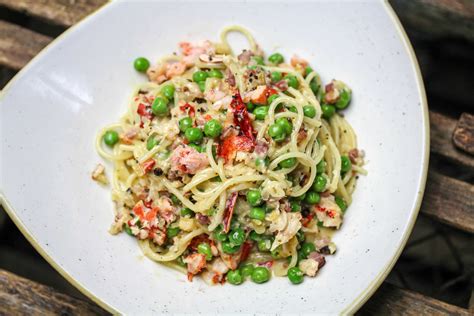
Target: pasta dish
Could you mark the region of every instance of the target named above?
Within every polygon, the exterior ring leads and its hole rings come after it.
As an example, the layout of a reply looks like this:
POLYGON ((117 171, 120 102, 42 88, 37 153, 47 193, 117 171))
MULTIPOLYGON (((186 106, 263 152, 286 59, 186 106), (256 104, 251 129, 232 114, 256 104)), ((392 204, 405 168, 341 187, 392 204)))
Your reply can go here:
MULTIPOLYGON (((273 276, 286 276, 293 285, 303 282, 305 276, 314 277, 325 264, 325 256, 333 254, 337 249, 331 241, 331 232, 340 228, 345 211, 351 203, 358 175, 363 173, 363 152, 358 150, 356 134, 341 113, 351 103, 352 91, 343 81, 333 80, 324 85, 319 74, 302 58, 294 56, 287 62, 282 54, 275 52, 266 57, 249 32, 240 26, 230 26, 222 31, 219 42, 179 43, 180 52, 162 58, 153 64, 141 56, 134 61, 134 68, 149 79, 135 90, 125 115, 117 122, 103 128, 98 134, 96 141, 97 152, 112 165, 112 198, 115 204, 115 217, 110 232, 114 234, 124 232, 137 239, 144 254, 150 259, 182 271, 190 281, 198 274, 209 284, 226 283, 237 285, 248 279, 256 283, 264 283, 273 276), (239 32, 248 39, 249 48, 235 55, 227 39, 229 32, 239 32)), ((93 179, 106 184, 105 166, 98 165, 92 175, 93 179)))

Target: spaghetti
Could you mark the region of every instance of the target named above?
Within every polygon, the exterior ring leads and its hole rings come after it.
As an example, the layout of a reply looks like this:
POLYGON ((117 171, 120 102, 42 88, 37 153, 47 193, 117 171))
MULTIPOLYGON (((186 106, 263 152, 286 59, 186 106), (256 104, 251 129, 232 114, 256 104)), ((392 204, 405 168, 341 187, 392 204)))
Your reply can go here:
MULTIPOLYGON (((340 227, 346 209, 350 205, 358 173, 364 173, 362 152, 357 149, 356 134, 340 113, 350 104, 352 91, 342 82, 334 79, 324 87, 320 77, 304 59, 294 56, 288 65, 281 54, 275 52, 264 62, 264 54, 248 31, 238 25, 223 29, 220 43, 204 42, 198 45, 185 42, 179 43, 182 54, 163 57, 152 67, 146 58, 138 58, 134 63, 136 70, 146 73, 149 80, 136 89, 126 113, 119 121, 102 129, 97 136, 96 145, 98 153, 113 165, 112 198, 116 205, 116 215, 110 233, 126 232, 137 239, 145 255, 151 259, 187 272, 189 281, 199 273, 207 282, 240 284, 248 277, 258 284, 270 279, 270 267, 274 267, 275 276, 287 275, 291 283, 300 283, 305 275, 314 276, 325 263, 324 256, 336 251, 328 232, 340 227), (229 32, 240 32, 247 38, 250 48, 235 56, 226 38, 229 32)), ((94 171, 95 179, 104 179, 101 168, 94 171)))

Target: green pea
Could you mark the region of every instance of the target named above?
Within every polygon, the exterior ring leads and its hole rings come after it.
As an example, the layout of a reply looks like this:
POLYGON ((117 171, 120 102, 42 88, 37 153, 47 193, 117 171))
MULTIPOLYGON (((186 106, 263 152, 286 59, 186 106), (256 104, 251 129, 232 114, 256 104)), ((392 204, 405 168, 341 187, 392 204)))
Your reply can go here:
POLYGON ((291 168, 297 164, 297 159, 293 157, 284 160, 279 163, 279 166, 282 168, 291 168))
POLYGON ((222 242, 222 249, 224 253, 229 254, 233 254, 240 250, 240 246, 235 246, 233 243, 225 241, 226 242, 222 242))
POLYGON ((257 232, 253 230, 253 231, 250 232, 249 237, 251 240, 256 241, 260 240, 262 237, 262 235, 257 233, 257 232))
POLYGON ((313 181, 312 189, 317 192, 322 192, 324 191, 326 187, 327 181, 326 177, 322 176, 323 175, 319 175, 317 176, 316 177, 314 183, 313 181))
POLYGON ((203 148, 203 147, 193 143, 189 143, 191 144, 188 144, 188 146, 193 148, 197 151, 201 153, 204 152, 205 152, 205 148, 203 148))
POLYGON ((293 105, 288 108, 288 109, 290 112, 297 113, 297 109, 296 106, 293 105))
POLYGON ((204 92, 205 91, 205 87, 206 87, 205 81, 200 81, 202 82, 198 82, 198 85, 201 92, 204 92))
POLYGON ((208 261, 212 259, 213 255, 212 256, 212 251, 210 245, 207 243, 200 243, 197 248, 198 252, 198 253, 202 254, 206 256, 206 260, 208 260, 208 261))
POLYGON ((323 160, 321 160, 317 165, 317 173, 319 174, 324 173, 326 165, 326 162, 323 160))
POLYGON ((154 148, 158 143, 157 139, 153 137, 150 137, 147 141, 146 146, 147 150, 150 150, 154 148))
POLYGON ((251 112, 255 109, 255 104, 254 104, 250 102, 246 104, 247 110, 251 112))
POLYGON ((328 119, 329 119, 334 115, 336 110, 334 106, 332 105, 327 104, 323 104, 321 105, 322 113, 323 118, 328 119))
POLYGON ((270 63, 277 65, 282 63, 284 62, 284 58, 282 54, 278 53, 273 53, 275 54, 270 55, 268 59, 270 63))
POLYGON ((304 278, 304 274, 300 268, 296 267, 291 267, 293 268, 288 269, 287 276, 291 283, 295 284, 299 284, 303 282, 304 278))
POLYGON ((318 227, 323 227, 324 225, 325 224, 321 221, 318 221, 317 224, 318 227))
POLYGON ((167 103, 168 105, 168 100, 162 97, 157 97, 153 102, 151 107, 154 114, 158 116, 163 116, 167 114, 168 112, 168 108, 167 103))
POLYGON ((283 118, 278 118, 275 122, 275 123, 283 128, 285 133, 288 135, 289 135, 292 133, 293 127, 291 122, 286 118, 282 117, 283 118))
POLYGON ((336 196, 335 199, 336 204, 338 205, 342 212, 345 212, 346 211, 348 206, 347 205, 347 204, 343 198, 336 196))
POLYGON ((257 242, 257 246, 258 250, 262 252, 266 252, 270 251, 272 242, 266 235, 265 237, 263 237, 259 240, 257 242))
POLYGON ((305 198, 305 202, 312 205, 315 204, 317 204, 320 200, 320 195, 316 192, 312 191, 308 191, 305 198))
POLYGON ((228 236, 227 235, 222 229, 219 225, 218 229, 217 227, 213 233, 214 239, 218 240, 219 241, 223 241, 227 240, 228 236))
POLYGON ((282 251, 282 245, 279 245, 278 247, 273 250, 271 250, 271 256, 274 258, 279 258, 282 251))
POLYGON ((316 110, 314 106, 310 105, 306 105, 308 106, 304 106, 303 109, 304 116, 311 118, 314 118, 316 114, 316 110))
POLYGON ((310 66, 307 66, 305 69, 305 76, 308 76, 310 73, 314 71, 310 66))
POLYGON ((299 202, 297 201, 292 201, 291 200, 290 205, 292 212, 300 212, 301 210, 301 206, 299 202))
POLYGON ((341 172, 344 173, 350 171, 352 167, 352 164, 348 156, 341 156, 341 172))
POLYGON ((244 278, 251 276, 252 273, 254 269, 254 266, 251 264, 245 264, 240 268, 243 279, 244 278))
POLYGON ((269 162, 269 158, 267 157, 263 158, 257 158, 255 161, 255 163, 257 167, 262 166, 268 166, 269 162))
POLYGON ((173 203, 173 204, 177 204, 181 202, 180 201, 174 194, 171 194, 171 197, 170 197, 173 203))
POLYGON ((241 284, 243 282, 243 278, 240 270, 236 269, 238 270, 232 270, 227 273, 226 278, 226 279, 230 284, 237 285, 241 284))
POLYGON ((187 208, 183 208, 182 210, 181 208, 180 215, 183 217, 190 217, 194 216, 194 212, 191 209, 187 208))
POLYGON ((305 199, 306 195, 306 193, 303 194, 299 196, 295 197, 292 198, 295 199, 297 201, 303 201, 305 199))
POLYGON ((265 209, 260 207, 255 207, 251 208, 249 215, 250 218, 262 221, 265 220, 265 209))
POLYGON ((221 134, 222 130, 222 126, 220 122, 219 121, 215 119, 212 119, 207 122, 206 123, 204 127, 204 131, 206 135, 207 136, 213 138, 217 137, 221 134))
POLYGON ((349 104, 351 100, 351 93, 347 90, 342 90, 337 101, 336 100, 335 106, 337 109, 342 110, 348 107, 349 104))
POLYGON ((167 237, 171 239, 172 238, 176 236, 177 236, 180 231, 180 228, 178 227, 169 227, 167 230, 167 237))
POLYGON ((261 193, 259 190, 255 189, 256 190, 249 190, 246 195, 247 202, 252 206, 256 206, 260 205, 262 201, 261 197, 261 193))
POLYGON ((253 115, 254 113, 256 119, 259 120, 265 120, 266 117, 268 113, 269 107, 267 106, 257 106, 253 112, 253 115))
POLYGON ((171 84, 166 84, 168 85, 163 86, 161 90, 162 95, 169 99, 170 100, 172 100, 174 97, 175 90, 175 86, 171 84))
POLYGON ((236 229, 231 231, 229 235, 229 241, 235 245, 238 246, 242 244, 245 240, 245 233, 243 229, 242 228, 238 228, 236 229))
POLYGON ((301 249, 300 249, 306 259, 310 253, 316 251, 314 243, 306 242, 302 244, 301 249))
POLYGON ((150 65, 150 63, 148 59, 144 57, 139 57, 134 60, 134 69, 140 72, 146 72, 150 65))
POLYGON ((297 77, 292 75, 286 75, 285 78, 287 80, 288 84, 288 86, 293 88, 296 89, 299 87, 299 83, 297 77))
POLYGON ((259 284, 267 282, 270 278, 270 274, 269 270, 265 267, 255 267, 251 275, 251 280, 254 282, 259 284))
POLYGON ((257 64, 258 65, 264 65, 264 60, 262 56, 255 55, 257 56, 252 56, 252 58, 257 64))
POLYGON ((208 77, 208 73, 204 71, 198 71, 194 72, 192 77, 194 82, 205 82, 208 77))
POLYGON ((222 79, 223 77, 223 75, 221 71, 217 69, 213 69, 208 72, 208 76, 211 78, 215 78, 222 79))
POLYGON ((318 80, 314 79, 310 82, 310 88, 313 93, 316 96, 317 95, 320 88, 320 86, 317 81, 318 80))
POLYGON ((119 136, 117 132, 113 130, 109 130, 104 134, 103 139, 106 145, 110 146, 108 147, 113 147, 119 140, 119 136))
POLYGON ((286 137, 286 135, 283 127, 277 124, 273 124, 269 126, 268 131, 269 136, 273 137, 271 138, 278 142, 283 141, 286 137))
POLYGON ((279 72, 273 71, 275 72, 271 72, 270 77, 271 75, 271 81, 275 83, 276 82, 280 81, 282 78, 282 74, 283 73, 279 72))
POLYGON ((190 142, 199 142, 202 140, 203 136, 203 135, 202 131, 198 128, 191 127, 191 128, 186 129, 185 134, 186 139, 190 142))
POLYGON ((188 128, 192 127, 193 123, 192 119, 189 117, 185 117, 179 120, 179 127, 180 131, 185 132, 188 128))
POLYGON ((272 95, 268 97, 267 102, 268 105, 270 105, 275 99, 279 97, 279 95, 277 94, 272 94, 272 95))

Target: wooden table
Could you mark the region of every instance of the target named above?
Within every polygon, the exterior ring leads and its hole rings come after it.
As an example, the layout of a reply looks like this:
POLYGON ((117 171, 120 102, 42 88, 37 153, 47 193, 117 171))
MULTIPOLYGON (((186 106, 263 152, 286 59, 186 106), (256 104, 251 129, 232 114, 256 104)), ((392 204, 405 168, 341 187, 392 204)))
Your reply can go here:
MULTIPOLYGON (((14 71, 19 70, 57 35, 103 5, 106 0, 0 0, 0 65, 14 71), (6 16, 26 17, 13 24, 6 16)), ((60 293, 51 288, 23 278, 0 269, 0 314, 108 314, 92 302, 80 300, 60 293)), ((391 0, 405 27, 416 27, 418 31, 428 36, 459 36, 474 42, 474 2, 467 0, 417 0, 413 1, 391 0)), ((428 180, 421 212, 436 220, 466 232, 474 233, 474 185, 444 174, 440 169, 430 165, 428 180)), ((443 113, 430 110, 431 138, 431 154, 457 165, 460 169, 472 175, 474 169, 474 116, 464 112, 457 120, 443 113)), ((446 314, 469 315, 474 313, 473 305, 468 309, 457 307, 423 295, 384 283, 360 311, 361 314, 446 314)))

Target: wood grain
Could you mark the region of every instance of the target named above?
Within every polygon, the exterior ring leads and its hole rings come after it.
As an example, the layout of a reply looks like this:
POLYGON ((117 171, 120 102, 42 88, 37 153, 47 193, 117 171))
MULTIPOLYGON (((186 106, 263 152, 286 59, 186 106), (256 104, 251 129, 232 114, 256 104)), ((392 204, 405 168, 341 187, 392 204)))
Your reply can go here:
POLYGON ((15 70, 19 70, 28 62, 43 48, 52 40, 51 38, 16 25, 0 20, 0 65, 2 65, 15 70))
POLYGON ((92 303, 87 302, 62 294, 51 288, 37 283, 0 269, 0 315, 108 315, 108 313, 92 303))
POLYGON ((474 116, 467 113, 463 113, 460 118, 454 131, 453 136, 453 141, 456 147, 457 147, 474 156, 474 116))
POLYGON ((0 6, 16 11, 19 11, 52 24, 68 27, 76 23, 87 15, 96 10, 107 2, 107 0, 0 0, 0 6))
POLYGON ((428 177, 427 184, 423 201, 421 211, 439 221, 468 232, 474 233, 474 185, 449 177, 442 175, 436 171, 430 170, 428 177))
POLYGON ((453 162, 474 170, 474 160, 472 156, 456 148, 452 140, 452 136, 457 124, 456 120, 435 112, 430 111, 430 123, 431 129, 430 133, 431 143, 431 152, 447 158, 453 162))
POLYGON ((417 35, 432 39, 446 37, 459 37, 470 40, 474 40, 474 2, 470 0, 389 0, 404 26, 408 30, 413 30, 417 35))
POLYGON ((357 314, 360 315, 411 315, 415 316, 422 315, 471 315, 468 310, 452 305, 443 302, 432 298, 427 297, 418 293, 398 288, 385 282, 361 309, 357 314))

